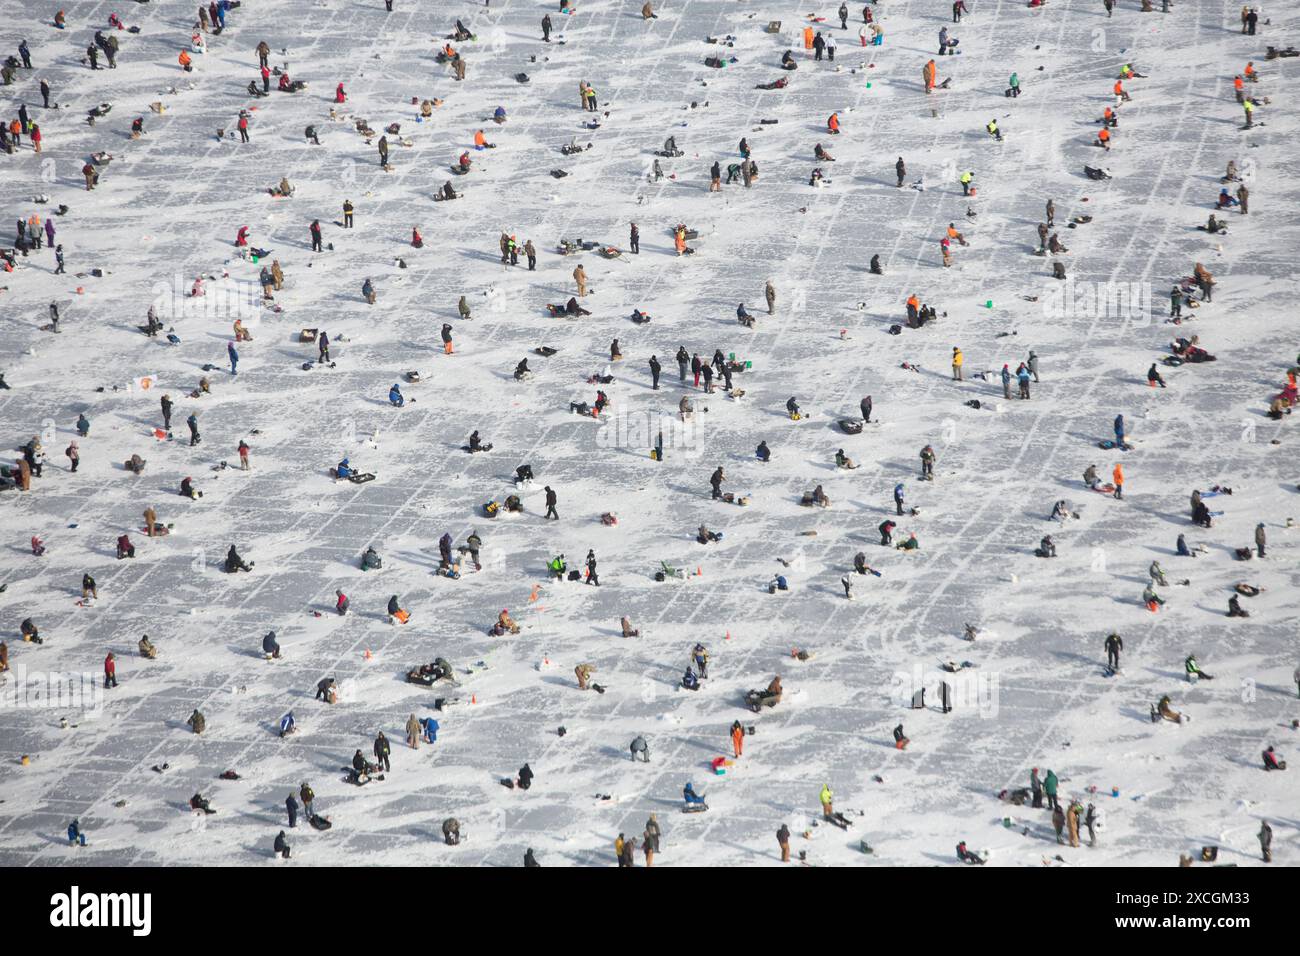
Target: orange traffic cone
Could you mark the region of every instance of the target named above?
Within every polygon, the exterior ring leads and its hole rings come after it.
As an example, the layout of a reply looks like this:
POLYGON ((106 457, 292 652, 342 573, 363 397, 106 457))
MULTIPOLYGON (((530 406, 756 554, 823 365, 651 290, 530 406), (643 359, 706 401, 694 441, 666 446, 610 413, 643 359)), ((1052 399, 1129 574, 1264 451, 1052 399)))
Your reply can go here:
POLYGON ((476 695, 472 693, 471 700, 471 704, 476 704, 476 695))

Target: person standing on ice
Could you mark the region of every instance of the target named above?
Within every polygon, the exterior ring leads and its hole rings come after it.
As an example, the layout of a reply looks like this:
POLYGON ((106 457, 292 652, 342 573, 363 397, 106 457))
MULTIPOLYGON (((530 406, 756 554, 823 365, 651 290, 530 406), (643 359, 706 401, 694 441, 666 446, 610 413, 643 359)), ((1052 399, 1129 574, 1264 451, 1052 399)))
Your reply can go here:
POLYGON ((833 818, 833 793, 828 783, 825 783, 819 794, 819 799, 823 812, 823 818, 828 820, 833 818))
POLYGON ((923 480, 928 480, 933 481, 933 468, 936 461, 935 453, 930 445, 926 445, 920 452, 920 456, 922 471, 921 476, 923 480))
POLYGON ((1053 770, 1049 769, 1046 773, 1043 784, 1044 792, 1047 798, 1049 808, 1055 811, 1061 810, 1060 804, 1057 797, 1058 789, 1059 785, 1057 776, 1053 770))
POLYGON ((1123 648, 1123 644, 1121 636, 1117 633, 1112 632, 1105 640, 1104 645, 1107 655, 1107 665, 1110 670, 1114 671, 1118 671, 1120 666, 1120 653, 1123 648))

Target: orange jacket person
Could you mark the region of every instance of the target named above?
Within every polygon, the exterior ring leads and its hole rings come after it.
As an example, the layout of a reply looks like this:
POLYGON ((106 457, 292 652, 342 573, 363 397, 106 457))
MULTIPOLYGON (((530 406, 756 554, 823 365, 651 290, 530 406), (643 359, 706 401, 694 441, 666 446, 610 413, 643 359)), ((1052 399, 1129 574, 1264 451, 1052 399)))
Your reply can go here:
POLYGON ((1124 473, 1122 467, 1122 463, 1117 462, 1113 470, 1112 476, 1115 487, 1114 496, 1117 499, 1122 499, 1123 486, 1124 480, 1124 473))
POLYGON ((840 132, 839 125, 838 114, 833 112, 827 121, 827 126, 830 133, 837 134, 840 132))
POLYGON ((178 57, 178 64, 186 71, 191 71, 191 58, 186 50, 182 50, 178 57))
POLYGON ((739 721, 735 721, 732 726, 730 735, 732 740, 734 756, 738 758, 743 754, 743 746, 744 730, 739 721))

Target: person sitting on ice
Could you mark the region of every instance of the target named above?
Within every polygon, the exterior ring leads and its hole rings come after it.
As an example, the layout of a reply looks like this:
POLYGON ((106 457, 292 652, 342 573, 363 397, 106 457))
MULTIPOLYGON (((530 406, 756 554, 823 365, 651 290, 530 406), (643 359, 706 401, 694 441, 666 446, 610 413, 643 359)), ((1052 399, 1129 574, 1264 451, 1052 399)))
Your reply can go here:
POLYGON ((1153 584, 1149 583, 1144 590, 1142 597, 1143 602, 1149 609, 1155 610, 1166 602, 1154 590, 1153 584))
POLYGON ((957 844, 956 851, 958 859, 964 863, 983 865, 985 862, 983 858, 968 849, 965 839, 957 844))
POLYGON ((1229 597, 1227 617, 1240 617, 1244 618, 1250 616, 1248 612, 1241 608, 1238 595, 1234 594, 1229 597))
POLYGON ((1084 482, 1089 488, 1094 490, 1102 483, 1098 473, 1096 464, 1090 464, 1084 473, 1083 478, 1084 482))
POLYGON ((912 532, 907 540, 896 546, 896 549, 910 551, 919 550, 919 542, 916 537, 916 533, 912 532))
POLYGON ((1070 505, 1066 500, 1057 500, 1054 505, 1050 520, 1058 520, 1062 522, 1073 516, 1070 505))
POLYGON ((738 322, 752 326, 756 318, 752 314, 748 313, 743 302, 738 305, 736 312, 738 322))
POLYGON ((352 760, 352 767, 349 773, 348 782, 360 786, 368 783, 375 768, 365 758, 361 750, 357 749, 352 760))
POLYGON ((251 565, 247 564, 240 556, 237 551, 235 545, 231 544, 225 560, 225 569, 227 573, 234 573, 240 571, 251 572, 251 565))
POLYGON ((629 616, 623 616, 620 621, 622 632, 624 638, 632 638, 640 636, 640 631, 634 627, 629 616))
POLYGON ((382 559, 372 545, 366 549, 361 558, 361 569, 364 570, 378 569, 382 567, 382 559))
POLYGON ((450 181, 446 181, 441 190, 441 196, 443 200, 453 200, 459 197, 455 191, 450 181))
POLYGON ((388 399, 391 405, 395 407, 403 407, 405 403, 405 399, 400 390, 399 383, 394 383, 390 389, 388 399))
POLYGON ((1185 672, 1189 682, 1196 682, 1199 680, 1214 680, 1213 676, 1206 673, 1201 670, 1197 660, 1195 654, 1190 654, 1185 660, 1185 672))
POLYGON ((336 467, 336 477, 340 480, 345 480, 351 478, 356 472, 351 468, 349 459, 346 457, 340 461, 336 467))
POLYGON ((829 498, 824 492, 822 485, 818 484, 813 491, 805 493, 802 503, 808 505, 815 505, 821 507, 828 507, 831 503, 829 498))
POLYGON ((157 655, 157 648, 150 640, 146 633, 138 643, 139 654, 148 659, 156 659, 157 655))
POLYGON ((689 664, 681 681, 681 686, 685 689, 695 691, 699 690, 700 685, 699 680, 693 668, 689 664))
POLYGON ((272 630, 265 635, 262 642, 262 648, 265 655, 270 658, 277 659, 280 657, 280 646, 276 637, 276 633, 272 630))
POLYGON ((512 619, 508 612, 508 609, 502 609, 496 622, 491 629, 493 636, 501 636, 507 634, 519 634, 521 630, 520 626, 512 619))
POLYGON ((1274 747, 1270 744, 1262 754, 1263 764, 1266 771, 1286 769, 1286 762, 1280 759, 1276 753, 1274 747))
POLYGON ((413 247, 418 249, 423 247, 423 239, 418 227, 412 227, 412 233, 411 244, 413 247))
POLYGON ((192 797, 189 804, 192 810, 200 810, 207 814, 213 814, 218 812, 210 807, 210 801, 202 796, 200 792, 196 792, 192 797))
POLYGON ((1221 209, 1235 207, 1239 205, 1238 200, 1231 195, 1226 188, 1222 188, 1218 198, 1216 208, 1221 209))
POLYGON ((773 580, 769 585, 769 593, 774 593, 777 591, 788 591, 789 587, 787 579, 783 575, 775 574, 773 580))
POLYGON ((798 65, 794 58, 791 50, 787 49, 782 55, 780 63, 782 69, 792 71, 797 69, 798 65))
POLYGON ((1170 697, 1167 695, 1163 695, 1156 708, 1158 715, 1162 718, 1176 723, 1181 722, 1182 716, 1180 712, 1173 710, 1170 697))
POLYGON ((462 173, 468 173, 470 170, 472 162, 467 150, 458 158, 458 164, 459 168, 462 173))
POLYGON ((563 580, 567 570, 567 566, 564 554, 560 554, 551 559, 547 566, 550 575, 559 580, 563 580))
POLYGON ((288 711, 281 719, 279 726, 279 736, 283 738, 296 732, 296 722, 293 713, 288 711))
POLYGON ((116 557, 119 559, 135 557, 135 548, 128 535, 124 534, 117 539, 116 548, 116 557))
POLYGON ((756 449, 756 459, 764 463, 770 461, 771 453, 765 440, 760 442, 756 449))
POLYGON ((845 453, 842 448, 837 450, 835 457, 835 462, 837 467, 845 469, 854 469, 858 467, 845 453))
POLYGON ((697 534, 697 541, 702 544, 708 544, 720 540, 721 535, 711 531, 703 524, 699 526, 697 534))
POLYGON ((528 366, 528 361, 525 357, 517 365, 512 376, 519 382, 531 377, 531 371, 528 366))
POLYGON ((688 780, 683 789, 683 796, 687 808, 694 806, 706 806, 705 799, 703 796, 696 793, 691 782, 688 780))
POLYGON ((814 153, 815 157, 818 161, 829 162, 834 162, 835 160, 833 156, 818 142, 815 146, 814 153))

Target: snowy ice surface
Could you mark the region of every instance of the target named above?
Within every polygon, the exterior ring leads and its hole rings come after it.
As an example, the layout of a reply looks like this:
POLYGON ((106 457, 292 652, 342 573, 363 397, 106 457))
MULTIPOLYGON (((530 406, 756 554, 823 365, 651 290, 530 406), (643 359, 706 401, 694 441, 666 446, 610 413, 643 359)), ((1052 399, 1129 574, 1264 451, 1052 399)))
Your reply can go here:
POLYGON ((245 0, 188 75, 177 68, 195 4, 71 4, 66 32, 40 22, 56 5, 3 0, 5 50, 26 35, 37 65, 1 91, 7 121, 25 101, 44 134, 44 152, 0 156, 0 198, 10 221, 68 204, 56 223, 69 271, 57 277, 47 248, 3 276, 0 421, 12 448, 40 434, 50 461, 30 493, 4 492, 2 625, 12 664, 0 719, 0 863, 269 864, 285 796, 308 779, 332 831, 295 830, 291 864, 517 865, 529 845, 544 865, 611 864, 616 835, 639 836, 651 811, 665 830, 657 865, 775 864, 782 821, 813 864, 953 865, 956 841, 991 850, 993 864, 1160 865, 1215 843, 1222 862, 1257 864, 1260 819, 1272 821, 1278 863, 1295 862, 1300 814, 1294 775, 1260 770, 1265 745, 1296 757, 1297 580, 1295 422, 1264 417, 1295 356, 1296 59, 1264 60, 1265 45, 1300 42, 1295 11, 1273 3, 1257 37, 1240 35, 1237 4, 1181 0, 1165 15, 1124 0, 1110 20, 1100 2, 983 0, 956 26, 945 1, 892 0, 876 5, 884 46, 860 47, 861 7, 852 5, 834 63, 814 63, 795 37, 808 10, 775 3, 667 0, 643 23, 636 0, 580 0, 571 18, 550 5, 445 3, 245 0), (258 270, 232 247, 243 224, 287 274, 278 314, 254 308, 237 378, 226 371, 231 314, 169 318, 180 345, 139 334, 149 304, 170 310, 199 273, 255 286, 258 270), (1097 848, 1058 848, 1047 814, 998 802, 1037 765, 1106 814, 1097 848), (1061 303, 1034 231, 1051 197, 1073 287, 1132 282, 1150 305, 1129 317, 1061 303), (750 360, 739 401, 689 390, 700 412, 694 430, 676 433, 677 348, 750 360), (435 745, 407 750, 402 726, 441 694, 404 683, 404 671, 439 654, 466 671, 435 745), (121 683, 84 711, 40 696, 41 674, 97 674, 112 649, 121 683), (1201 232, 1230 159, 1247 175, 1253 208, 1219 238, 1201 232), (1199 260, 1217 276, 1215 299, 1181 326, 1165 324, 1170 286, 1199 260), (1117 454, 1097 448, 1120 412, 1132 437, 1123 502, 1081 488, 1090 462, 1108 478, 1117 454), (485 569, 455 582, 435 575, 438 536, 481 534, 485 569), (339 771, 381 728, 393 743, 393 773, 358 790, 339 771), (603 424, 571 414, 617 336, 623 352, 603 424), (1218 363, 1162 369, 1170 387, 1149 390, 1144 375, 1176 336, 1197 334, 1218 363), (78 60, 113 8, 140 34, 120 33, 119 69, 90 72, 78 60), (1109 156, 1091 144, 1123 63, 1139 69, 1109 156), (307 90, 250 99, 259 39, 307 90), (576 567, 590 547, 600 560, 601 587, 545 582, 545 561, 562 551, 576 567), (1042 368, 1030 402, 1004 401, 996 373, 1035 350, 1042 368), (753 147, 759 182, 708 193, 708 165, 736 163, 742 135, 753 147), (480 126, 498 148, 476 153, 459 202, 430 201, 480 126), (433 58, 457 16, 474 31, 463 84, 433 58), (521 516, 482 517, 524 461, 538 473, 521 516), (917 532, 919 554, 878 546, 897 481, 921 514, 900 518, 896 541, 917 532), (641 224, 641 255, 559 257, 560 237, 626 247, 629 221, 641 224), (1246 133, 1231 79, 1254 59, 1262 125, 1246 133), (946 24, 964 52, 936 60, 952 88, 925 95, 920 74, 946 24), (589 319, 551 319, 543 305, 568 300, 579 260, 590 278, 589 319), (352 121, 402 125, 384 173, 352 121), (969 659, 952 714, 935 709, 938 664, 969 659), (911 292, 943 313, 936 325, 888 336, 911 292), (1212 530, 1189 524, 1188 494, 1228 485, 1212 530), (694 641, 710 647, 710 677, 696 695, 676 688, 694 641), (499 264, 501 230, 538 246, 537 273, 499 264), (735 718, 757 729, 724 777, 710 773, 735 718), (327 328, 338 367, 301 370, 316 348, 296 341, 303 327, 327 328), (1174 580, 1157 615, 1138 601, 1154 558, 1174 580), (783 703, 754 716, 739 701, 781 673, 783 703), (824 782, 855 827, 812 827, 824 782), (881 422, 852 437, 835 427, 870 393, 881 422), (707 476, 721 463, 747 509, 710 502, 707 476), (1236 581, 1264 586, 1245 621, 1223 616, 1236 581), (1121 677, 1102 677, 1103 639, 1114 628, 1126 641, 1121 677), (93 422, 74 476, 63 455, 81 411, 93 422), (686 153, 648 184, 653 153, 670 133, 686 153), (577 94, 585 78, 609 115, 587 131, 577 94), (84 191, 80 166, 99 150, 114 154, 95 192, 84 191), (377 481, 334 484, 326 471, 346 454, 377 481), (1190 724, 1149 723, 1148 706, 1167 692, 1190 724), (176 400, 174 441, 155 440, 161 392, 176 400), (839 583, 860 550, 883 577, 854 577, 852 603, 839 583), (708 794, 708 814, 678 813, 685 781, 708 794), (943 269, 938 242, 950 221, 968 238, 943 269), (218 566, 232 541, 257 568, 229 577, 218 566), (609 693, 579 693, 571 671, 586 660, 609 693), (175 532, 155 541, 138 533, 149 504, 175 532), (694 257, 674 256, 672 226, 699 229, 694 257), (413 368, 424 376, 397 410, 387 389, 413 368), (485 636, 502 607, 524 626, 517 637, 485 636), (1184 684, 1181 661, 1194 650, 1213 683, 1184 684), (527 760, 538 777, 528 793, 499 785, 527 760), (251 108, 250 144, 215 134, 251 108), (799 507, 799 497, 820 482, 834 503, 827 511, 799 507), (1264 521, 1268 558, 1235 562, 1264 521), (335 707, 311 699, 327 674, 345 685, 335 707), (1060 529, 1045 520, 1060 497, 1082 512, 1060 529), (919 448, 938 453, 935 483, 917 481, 919 448), (201 790, 220 812, 197 823, 186 805, 201 790), (926 712, 905 709, 917 676, 931 686, 926 712), (317 217, 333 250, 311 254, 307 225, 317 217), (557 489, 561 521, 543 522, 543 484, 557 489), (392 593, 414 612, 404 628, 386 623, 392 593), (285 659, 261 660, 261 635, 278 632, 285 659), (77 816, 91 845, 69 850, 63 831, 77 816), (688 570, 685 581, 653 581, 660 559, 688 570), (101 591, 95 607, 76 606, 87 570, 101 591), (140 556, 117 562, 113 539, 127 530, 140 556), (373 542, 386 566, 362 574, 357 557, 373 542), (454 814, 465 841, 447 848, 438 827, 454 814), (495 450, 471 457, 460 450, 474 428, 495 450), (660 421, 670 447, 662 464, 647 457, 660 421), (29 615, 47 638, 39 648, 17 637, 29 615), (652 763, 631 763, 627 744, 647 736, 652 763), (1039 561, 1031 550, 1050 531, 1061 556, 1039 561), (924 190, 894 187, 897 156, 924 190), (291 708, 301 733, 281 741, 276 722, 291 708), (61 334, 42 332, 50 300, 61 306, 61 334), (965 383, 950 380, 952 347, 965 351, 965 383), (152 663, 134 653, 146 631, 162 652, 152 663), (194 503, 175 494, 187 474, 206 494, 194 503), (298 190, 286 201, 266 195, 283 174, 298 190), (411 99, 446 99, 423 124, 411 99), (1209 553, 1175 558, 1178 532, 1209 553), (759 315, 752 332, 734 322, 737 302, 759 315), (964 200, 956 177, 973 169, 978 195, 964 200), (208 716, 202 738, 183 723, 196 706, 208 716), (184 440, 189 413, 198 411, 203 444, 184 440), (651 391, 646 361, 663 362, 663 389, 651 391), (252 445, 251 472, 236 470, 239 439, 252 445), (210 396, 185 397, 212 363, 210 396), (1085 180, 1084 163, 1110 168, 1113 181, 1085 180), (776 61, 794 46, 800 69, 782 75, 776 61), (966 621, 991 632, 971 645, 960 639, 966 621), (352 598, 351 615, 332 614, 335 589, 352 598), (767 278, 779 289, 775 317, 762 303, 767 278), (106 100, 113 112, 89 127, 85 111, 106 100), (61 109, 38 108, 41 75, 61 109), (149 460, 140 477, 120 466, 134 452, 149 460), (356 205, 356 229, 339 228, 346 198, 356 205), (912 745, 897 751, 889 732, 902 721, 912 745), (442 323, 454 325, 455 354, 441 352, 442 323), (793 394, 809 416, 793 423, 783 407, 793 394), (542 13, 556 21, 552 44, 539 42, 542 13), (863 467, 836 471, 837 447, 863 467), (695 544, 701 522, 725 538, 695 544), (526 354, 535 379, 510 378, 526 354), (1002 96, 1013 69, 1025 92, 1002 96), (328 118, 338 81, 349 98, 328 118), (792 591, 766 593, 779 570, 792 591), (644 632, 623 640, 622 614, 644 632), (838 161, 812 162, 819 141, 838 161), (592 150, 562 157, 571 137, 592 150), (785 91, 754 89, 787 74, 785 91))

